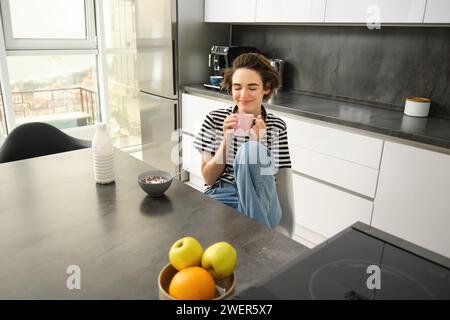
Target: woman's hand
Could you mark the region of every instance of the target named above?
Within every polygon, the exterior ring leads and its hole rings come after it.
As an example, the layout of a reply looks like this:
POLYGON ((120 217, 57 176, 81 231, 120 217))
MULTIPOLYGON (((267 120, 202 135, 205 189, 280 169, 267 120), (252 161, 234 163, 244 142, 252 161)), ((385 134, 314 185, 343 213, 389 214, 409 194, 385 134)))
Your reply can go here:
POLYGON ((227 137, 232 135, 233 132, 236 127, 238 122, 237 118, 235 114, 232 114, 225 118, 223 125, 223 140, 219 148, 215 152, 214 156, 206 152, 202 152, 202 162, 201 167, 202 171, 202 175, 206 184, 211 186, 215 184, 218 179, 225 168, 227 151, 227 137))
POLYGON ((223 124, 223 137, 225 142, 228 140, 226 140, 228 136, 228 135, 232 134, 238 123, 238 120, 236 114, 232 114, 228 116, 227 116, 224 121, 223 124))
POLYGON ((224 134, 227 133, 232 132, 230 131, 234 130, 237 125, 238 121, 236 114, 230 114, 232 115, 227 116, 224 121, 223 124, 223 130, 224 134))
POLYGON ((255 140, 258 141, 264 136, 266 129, 266 125, 261 115, 260 115, 256 118, 254 126, 251 128, 250 135, 251 140, 255 140))

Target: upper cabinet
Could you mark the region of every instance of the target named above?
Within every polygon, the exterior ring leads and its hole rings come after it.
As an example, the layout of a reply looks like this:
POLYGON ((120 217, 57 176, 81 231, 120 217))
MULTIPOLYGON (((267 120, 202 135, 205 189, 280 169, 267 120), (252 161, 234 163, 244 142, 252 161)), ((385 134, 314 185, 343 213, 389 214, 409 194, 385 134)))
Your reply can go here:
POLYGON ((256 0, 229 0, 225 1, 221 0, 205 0, 205 13, 204 22, 224 22, 228 23, 241 22, 255 22, 256 0))
POLYGON ((344 24, 366 24, 377 27, 377 23, 384 24, 450 24, 450 0, 326 0, 231 0, 227 1, 219 0, 205 0, 205 22, 240 23, 299 23, 344 24))
POLYGON ((325 22, 330 23, 372 23, 376 22, 383 23, 422 23, 426 0, 343 0, 328 0, 326 9, 325 22))
POLYGON ((450 23, 450 0, 428 0, 427 3, 424 19, 424 23, 450 23))
POLYGON ((326 0, 257 0, 256 7, 256 22, 260 22, 275 23, 279 22, 284 23, 323 23, 324 19, 326 0))

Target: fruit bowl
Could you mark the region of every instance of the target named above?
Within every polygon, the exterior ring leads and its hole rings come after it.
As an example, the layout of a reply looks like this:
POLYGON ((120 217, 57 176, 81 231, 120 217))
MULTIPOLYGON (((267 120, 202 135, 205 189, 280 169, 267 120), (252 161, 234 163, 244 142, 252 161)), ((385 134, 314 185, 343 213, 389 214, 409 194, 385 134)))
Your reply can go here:
MULTIPOLYGON (((169 263, 162 269, 158 277, 159 296, 159 300, 176 300, 175 298, 169 295, 169 286, 172 279, 178 271, 169 263)), ((234 293, 235 283, 235 278, 234 273, 232 275, 224 279, 220 280, 215 280, 216 286, 216 297, 212 300, 223 300, 228 298, 234 293)))

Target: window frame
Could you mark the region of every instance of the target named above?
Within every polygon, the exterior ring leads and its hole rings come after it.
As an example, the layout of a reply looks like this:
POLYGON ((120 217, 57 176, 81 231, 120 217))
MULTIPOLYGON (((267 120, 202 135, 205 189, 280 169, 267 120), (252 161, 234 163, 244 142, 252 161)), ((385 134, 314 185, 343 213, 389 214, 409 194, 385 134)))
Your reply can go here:
POLYGON ((6 50, 12 50, 55 49, 60 49, 64 50, 71 49, 97 49, 97 42, 95 20, 94 0, 84 0, 85 8, 85 15, 86 37, 85 39, 21 39, 13 38, 12 29, 12 24, 10 10, 10 2, 15 0, 0 0, 1 8, 1 12, 3 24, 5 44, 6 50))

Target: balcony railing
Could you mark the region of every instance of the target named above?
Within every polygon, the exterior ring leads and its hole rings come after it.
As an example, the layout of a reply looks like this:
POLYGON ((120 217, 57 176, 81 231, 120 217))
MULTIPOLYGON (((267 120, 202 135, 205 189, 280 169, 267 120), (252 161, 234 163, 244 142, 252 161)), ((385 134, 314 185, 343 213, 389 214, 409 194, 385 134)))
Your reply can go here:
POLYGON ((96 92, 82 87, 76 87, 74 88, 51 89, 17 92, 13 92, 13 100, 14 110, 17 122, 28 122, 29 118, 37 117, 50 120, 58 115, 66 114, 69 117, 82 116, 85 120, 87 125, 94 124, 97 113, 96 92))

